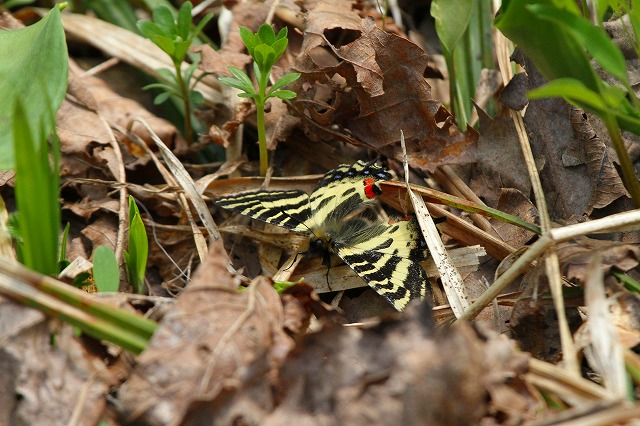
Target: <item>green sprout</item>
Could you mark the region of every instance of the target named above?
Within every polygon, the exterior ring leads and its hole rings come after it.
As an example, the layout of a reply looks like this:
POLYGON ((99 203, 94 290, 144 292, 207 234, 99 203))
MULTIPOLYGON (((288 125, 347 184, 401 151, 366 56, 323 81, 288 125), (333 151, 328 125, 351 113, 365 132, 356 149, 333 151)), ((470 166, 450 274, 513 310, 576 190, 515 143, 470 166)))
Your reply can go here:
POLYGON ((148 256, 148 240, 145 228, 137 206, 133 197, 129 196, 129 250, 124 252, 124 257, 128 275, 129 282, 132 286, 135 293, 142 294, 144 290, 144 280, 148 256))
POLYGON ((195 61, 182 73, 181 66, 193 41, 214 15, 209 14, 205 16, 196 27, 192 29, 192 6, 191 2, 184 2, 175 18, 168 6, 159 6, 153 10, 153 21, 145 20, 138 21, 137 25, 143 35, 148 38, 161 49, 170 56, 174 65, 174 73, 167 69, 157 70, 160 76, 164 82, 147 85, 143 89, 158 88, 163 92, 156 96, 154 102, 159 105, 174 96, 184 101, 184 118, 185 138, 188 144, 193 144, 193 132, 191 123, 192 105, 201 105, 204 101, 202 94, 194 89, 197 79, 191 84, 194 72, 198 66, 199 61, 195 61))
POLYGON ((284 53, 288 43, 286 27, 282 28, 277 35, 269 24, 264 23, 259 29, 257 33, 253 33, 245 27, 240 27, 240 35, 250 55, 254 61, 254 71, 258 85, 257 92, 253 83, 247 74, 238 68, 231 66, 227 68, 234 77, 220 77, 219 81, 223 84, 236 88, 243 92, 237 95, 244 98, 252 98, 256 104, 256 116, 259 143, 260 159, 260 172, 262 176, 266 175, 268 159, 264 118, 264 109, 266 101, 271 97, 275 97, 285 100, 296 97, 296 93, 290 90, 282 90, 284 86, 291 83, 300 77, 300 73, 288 73, 278 80, 267 90, 271 69, 284 53))

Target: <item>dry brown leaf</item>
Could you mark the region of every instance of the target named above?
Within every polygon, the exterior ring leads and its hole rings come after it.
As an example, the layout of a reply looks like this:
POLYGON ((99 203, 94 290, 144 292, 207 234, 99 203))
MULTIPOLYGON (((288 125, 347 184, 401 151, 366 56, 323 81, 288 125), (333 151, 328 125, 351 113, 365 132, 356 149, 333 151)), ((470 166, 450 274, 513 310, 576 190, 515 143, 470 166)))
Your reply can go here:
MULTIPOLYGON (((530 223, 538 223, 538 218, 537 209, 533 204, 523 193, 516 189, 510 188, 503 188, 496 208, 501 211, 514 215, 530 223)), ((500 238, 508 244, 516 249, 525 245, 535 234, 532 232, 510 224, 492 219, 492 226, 500 238)))
MULTIPOLYGON (((574 216, 582 216, 588 209, 593 193, 592 183, 586 165, 567 160, 576 146, 580 147, 581 143, 573 131, 570 114, 571 108, 564 100, 555 98, 531 101, 523 118, 528 132, 532 150, 537 163, 544 192, 547 200, 549 212, 552 220, 567 220, 574 216)), ((528 83, 520 86, 521 90, 530 90, 547 83, 530 61, 521 54, 515 53, 513 59, 527 70, 528 83)), ((522 159, 512 163, 517 166, 524 164, 522 159)))
POLYGON ((71 326, 63 325, 55 329, 51 327, 52 323, 41 313, 0 297, 0 316, 2 323, 0 330, 0 374, 0 424, 7 425, 31 424, 64 425, 70 424, 85 425, 96 425, 103 416, 106 404, 105 396, 116 380, 109 372, 100 356, 89 353, 76 336, 71 326), (73 423, 74 410, 78 410, 77 423, 73 423), (51 344, 54 336, 56 344, 51 344))
POLYGON ((517 141, 517 135, 512 119, 508 117, 499 117, 492 119, 483 111, 479 111, 480 135, 478 143, 478 160, 473 172, 470 186, 474 191, 487 205, 495 207, 498 203, 503 188, 513 188, 523 193, 527 198, 531 191, 531 184, 524 166, 522 154, 517 141))
POLYGON ((236 284, 225 268, 229 261, 218 243, 212 245, 209 256, 188 287, 177 299, 173 310, 166 314, 146 350, 140 357, 133 375, 120 391, 121 413, 127 420, 147 424, 179 424, 188 412, 195 417, 205 415, 221 424, 231 424, 230 420, 240 412, 252 423, 256 423, 264 412, 270 411, 274 405, 267 378, 274 374, 293 344, 283 331, 283 311, 279 296, 264 278, 257 278, 245 292, 239 292, 236 284), (250 411, 245 404, 250 395, 253 404, 250 411))
POLYGON ((576 279, 584 283, 589 275, 587 267, 594 252, 597 251, 602 254, 602 269, 606 276, 613 266, 623 271, 627 271, 637 266, 640 259, 640 247, 636 245, 626 244, 604 240, 598 240, 584 237, 563 244, 559 244, 557 249, 560 262, 561 272, 570 279, 576 279))
POLYGON ((292 352, 283 366, 278 391, 279 406, 261 423, 270 426, 290 424, 292 417, 302 424, 325 425, 345 424, 412 425, 476 424, 497 409, 512 422, 523 421, 534 413, 535 404, 522 383, 521 374, 525 372, 527 356, 517 352, 511 343, 494 333, 476 332, 465 324, 433 337, 429 304, 414 306, 404 318, 387 320, 371 328, 359 329, 327 326, 319 332, 305 337, 300 341, 298 349, 292 352), (515 402, 511 409, 501 409, 515 402))
POLYGON ((346 7, 344 2, 324 2, 309 13, 303 46, 295 67, 303 76, 291 85, 299 95, 292 103, 294 109, 309 120, 303 122, 307 133, 321 139, 340 138, 351 143, 366 146, 390 157, 401 159, 402 155, 399 145, 400 130, 404 130, 410 164, 414 167, 432 170, 439 165, 474 161, 475 151, 473 147, 478 134, 470 128, 464 134, 454 126, 452 117, 431 95, 430 88, 423 75, 428 61, 425 52, 407 39, 380 30, 372 20, 360 18, 346 7), (345 130, 338 133, 325 127, 338 125, 345 130))
POLYGON ((628 195, 621 178, 611 160, 610 151, 616 157, 612 148, 608 148, 592 127, 586 113, 572 106, 571 113, 571 123, 578 138, 581 142, 585 160, 589 171, 589 176, 591 180, 592 192, 591 199, 588 207, 586 213, 590 214, 593 208, 602 208, 607 206, 620 197, 628 195))

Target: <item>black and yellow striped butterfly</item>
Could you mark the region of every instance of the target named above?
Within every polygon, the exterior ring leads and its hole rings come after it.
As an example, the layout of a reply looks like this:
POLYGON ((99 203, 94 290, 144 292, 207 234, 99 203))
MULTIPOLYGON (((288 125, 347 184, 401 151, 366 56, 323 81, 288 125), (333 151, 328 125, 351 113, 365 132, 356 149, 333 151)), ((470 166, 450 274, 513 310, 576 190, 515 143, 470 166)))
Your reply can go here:
POLYGON ((388 300, 397 310, 402 310, 410 300, 424 298, 430 291, 426 274, 418 262, 427 258, 428 251, 419 231, 415 218, 387 223, 367 218, 362 214, 381 191, 376 182, 391 179, 391 174, 385 169, 372 163, 360 161, 351 166, 342 165, 326 173, 310 195, 300 190, 270 191, 260 191, 219 198, 215 202, 222 207, 265 222, 283 227, 310 236, 309 252, 323 252, 327 265, 329 253, 337 255, 377 292, 388 300))

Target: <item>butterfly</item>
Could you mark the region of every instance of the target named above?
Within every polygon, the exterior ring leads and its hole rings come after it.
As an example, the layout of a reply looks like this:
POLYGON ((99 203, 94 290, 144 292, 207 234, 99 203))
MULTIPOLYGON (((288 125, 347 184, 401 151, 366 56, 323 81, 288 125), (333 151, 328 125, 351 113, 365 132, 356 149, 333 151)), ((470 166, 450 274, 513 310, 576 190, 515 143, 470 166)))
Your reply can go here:
POLYGON ((425 271, 418 262, 427 259, 428 252, 415 217, 389 222, 368 218, 366 212, 381 192, 377 182, 393 178, 389 171, 371 162, 359 161, 352 165, 341 165, 327 172, 310 194, 300 190, 260 191, 218 198, 214 203, 226 209, 309 236, 310 240, 308 252, 321 253, 327 266, 331 254, 337 255, 361 277, 364 281, 401 312, 410 300, 423 299, 430 289, 425 271))

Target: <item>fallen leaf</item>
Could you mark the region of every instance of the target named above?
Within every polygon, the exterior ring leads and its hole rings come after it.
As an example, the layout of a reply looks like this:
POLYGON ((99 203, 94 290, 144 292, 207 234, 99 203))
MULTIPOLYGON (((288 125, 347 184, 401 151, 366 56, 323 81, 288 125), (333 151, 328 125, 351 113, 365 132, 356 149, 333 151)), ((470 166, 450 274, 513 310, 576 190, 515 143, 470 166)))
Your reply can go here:
POLYGON ((591 199, 588 207, 586 213, 590 214, 593 208, 602 208, 607 206, 622 196, 629 196, 619 175, 611 160, 610 150, 615 158, 615 152, 612 148, 608 148, 592 127, 587 114, 578 108, 572 107, 571 112, 571 123, 573 128, 582 144, 586 163, 588 168, 591 181, 592 190, 591 199))
POLYGON ((280 298, 265 278, 257 278, 246 291, 239 292, 233 278, 226 270, 228 260, 219 243, 212 245, 207 259, 189 285, 179 296, 173 309, 165 315, 146 350, 141 355, 132 376, 123 386, 119 394, 121 406, 120 413, 126 421, 148 424, 180 424, 186 415, 207 414, 222 424, 229 424, 238 411, 251 423, 259 422, 261 416, 273 408, 274 402, 267 380, 278 369, 292 345, 290 338, 283 332, 283 313, 280 298), (252 398, 252 408, 248 412, 245 403, 249 394, 252 398))
POLYGON ((429 305, 425 303, 412 306, 407 317, 383 320, 380 324, 362 329, 327 326, 317 333, 305 336, 283 365, 277 392, 281 404, 261 423, 268 426, 288 424, 292 417, 302 424, 325 425, 343 424, 414 425, 476 424, 491 413, 491 407, 506 407, 509 401, 516 404, 500 413, 516 423, 534 415, 536 404, 522 382, 522 374, 526 371, 527 355, 516 352, 512 344, 495 333, 474 331, 467 323, 434 335, 429 305), (513 381, 522 383, 518 391, 513 391, 513 381))
POLYGON ((640 246, 604 240, 598 240, 586 237, 582 237, 566 243, 559 244, 557 249, 562 273, 569 279, 577 279, 584 284, 589 275, 587 267, 594 252, 597 251, 601 253, 602 257, 602 269, 605 275, 614 267, 623 271, 627 271, 637 266, 640 259, 640 246))
POLYGON ((489 206, 497 206, 503 188, 514 188, 528 197, 531 191, 531 184, 526 169, 522 164, 523 160, 522 153, 517 141, 518 137, 511 117, 498 117, 491 119, 484 111, 479 111, 480 137, 478 143, 478 162, 473 166, 472 179, 470 186, 479 197, 489 206))
POLYGON ((0 332, 0 378, 0 424, 8 425, 23 424, 38 424, 61 425, 65 424, 94 425, 103 417, 106 406, 105 396, 116 381, 99 355, 90 353, 85 346, 75 335, 73 328, 66 324, 61 325, 50 321, 41 313, 0 297, 0 317, 2 321, 0 332))
POLYGON ((317 139, 336 138, 336 132, 322 127, 339 126, 341 139, 356 145, 364 145, 389 157, 401 159, 402 154, 399 148, 400 130, 404 132, 409 160, 413 167, 431 170, 442 164, 464 164, 475 160, 475 145, 478 135, 471 127, 463 134, 453 124, 453 117, 432 97, 430 87, 423 76, 428 62, 425 52, 407 39, 381 31, 370 19, 360 19, 356 14, 333 2, 326 2, 309 13, 302 50, 294 68, 303 74, 292 86, 299 95, 292 102, 293 108, 302 116, 308 118, 302 122, 308 134, 315 134, 317 139))

